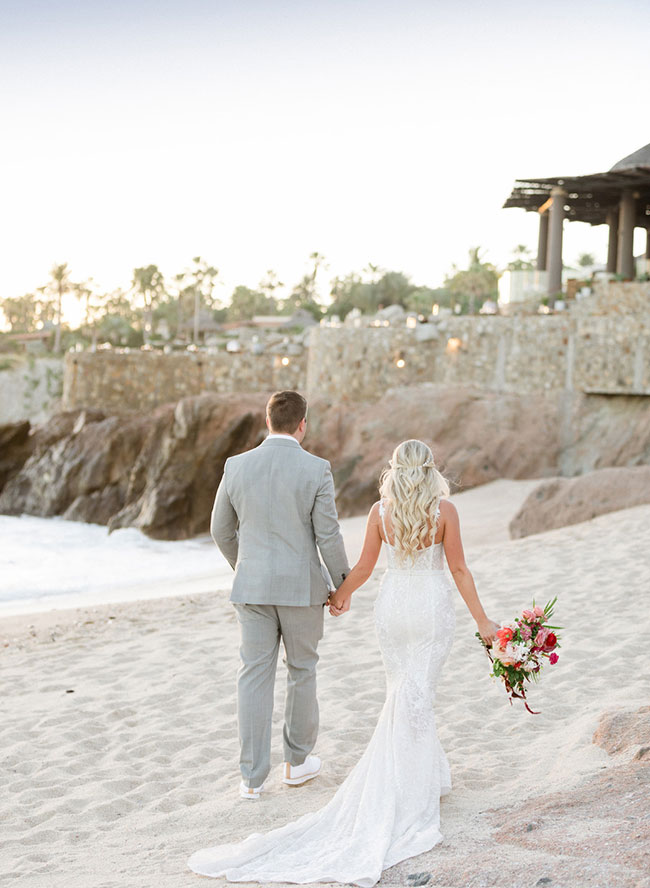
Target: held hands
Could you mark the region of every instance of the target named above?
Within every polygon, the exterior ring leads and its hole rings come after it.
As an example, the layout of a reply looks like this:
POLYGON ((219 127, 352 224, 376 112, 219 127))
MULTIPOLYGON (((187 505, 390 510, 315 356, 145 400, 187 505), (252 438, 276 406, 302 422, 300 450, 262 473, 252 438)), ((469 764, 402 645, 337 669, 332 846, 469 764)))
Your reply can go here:
POLYGON ((496 632, 500 629, 500 625, 486 617, 477 622, 478 631, 482 639, 486 645, 490 646, 496 636, 496 632))
POLYGON ((331 615, 337 617, 350 610, 351 599, 351 595, 345 597, 336 592, 328 598, 327 604, 331 615))

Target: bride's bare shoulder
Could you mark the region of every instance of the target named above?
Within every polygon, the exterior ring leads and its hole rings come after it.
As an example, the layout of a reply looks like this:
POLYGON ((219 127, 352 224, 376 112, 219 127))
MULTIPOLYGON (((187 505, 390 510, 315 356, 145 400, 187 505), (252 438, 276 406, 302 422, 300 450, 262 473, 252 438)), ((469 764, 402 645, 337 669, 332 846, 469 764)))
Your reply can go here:
POLYGON ((455 506, 449 500, 445 499, 441 499, 439 505, 440 513, 442 518, 445 519, 457 518, 458 514, 455 506))

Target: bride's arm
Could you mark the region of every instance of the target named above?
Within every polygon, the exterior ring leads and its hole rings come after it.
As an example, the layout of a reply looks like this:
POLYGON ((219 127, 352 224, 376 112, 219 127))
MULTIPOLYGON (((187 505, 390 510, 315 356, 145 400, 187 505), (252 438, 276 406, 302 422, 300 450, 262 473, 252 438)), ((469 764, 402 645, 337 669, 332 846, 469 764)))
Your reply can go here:
POLYGON ((444 519, 443 542, 447 563, 459 592, 477 624, 478 631, 485 642, 491 643, 498 629, 499 625, 487 617, 479 598, 472 575, 466 564, 461 537, 459 520, 457 511, 454 505, 445 499, 440 505, 441 515, 444 519))
POLYGON ((379 530, 379 505, 377 502, 371 509, 368 516, 362 552, 358 560, 342 584, 330 598, 330 614, 337 616, 349 610, 351 596, 353 592, 365 583, 372 573, 377 561, 381 548, 382 540, 379 530))

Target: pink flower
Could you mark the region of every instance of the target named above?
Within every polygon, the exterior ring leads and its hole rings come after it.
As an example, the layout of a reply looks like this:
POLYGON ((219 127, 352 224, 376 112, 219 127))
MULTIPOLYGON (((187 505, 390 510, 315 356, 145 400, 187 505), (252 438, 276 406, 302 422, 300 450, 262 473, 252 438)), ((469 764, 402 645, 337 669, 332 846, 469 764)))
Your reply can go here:
POLYGON ((537 633, 535 637, 535 646, 543 647, 547 638, 548 630, 541 628, 537 633))
POLYGON ((535 615, 534 615, 533 611, 529 610, 530 609, 525 609, 522 613, 522 617, 527 621, 533 621, 535 615))
POLYGON ((524 624, 520 626, 520 630, 521 638, 526 641, 532 637, 532 632, 530 628, 524 624))
POLYGON ((549 661, 551 665, 555 665, 557 663, 559 659, 559 655, 556 653, 551 653, 549 657, 549 661))
POLYGON ((540 618, 544 616, 544 610, 541 606, 537 605, 533 607, 533 612, 536 617, 540 618))
POLYGON ((516 653, 511 643, 507 643, 502 650, 498 651, 498 658, 505 666, 513 666, 517 661, 516 653))

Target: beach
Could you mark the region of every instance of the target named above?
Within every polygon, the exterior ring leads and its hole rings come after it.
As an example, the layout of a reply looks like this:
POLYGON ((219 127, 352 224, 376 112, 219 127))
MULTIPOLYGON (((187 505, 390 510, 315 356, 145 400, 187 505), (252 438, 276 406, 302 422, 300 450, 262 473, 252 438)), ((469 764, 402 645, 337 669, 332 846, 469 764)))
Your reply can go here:
MULTIPOLYGON (((210 580, 197 566, 195 578, 167 578, 165 597, 154 597, 156 583, 140 584, 108 603, 4 616, 0 630, 2 786, 0 798, 0 880, 29 888, 187 888, 200 882, 185 866, 192 851, 273 828, 327 802, 366 746, 385 696, 384 677, 373 626, 373 605, 382 566, 355 596, 349 615, 327 619, 319 669, 320 733, 316 751, 324 760, 322 775, 301 788, 286 787, 280 781, 282 710, 285 673, 280 663, 277 680, 272 773, 259 803, 240 802, 235 689, 239 637, 225 572, 210 580)), ((640 506, 520 540, 509 540, 506 526, 536 482, 499 481, 455 496, 463 525, 467 558, 488 614, 499 621, 512 619, 522 607, 557 596, 556 621, 563 626, 560 659, 528 693, 534 717, 517 704, 510 706, 502 686, 489 677, 489 661, 474 636, 475 627, 458 595, 456 638, 438 689, 436 709, 440 738, 452 766, 453 791, 441 801, 443 844, 385 872, 380 885, 426 884, 440 888, 526 888, 537 885, 606 888, 650 887, 649 736, 643 742, 635 725, 646 717, 650 672, 645 642, 650 626, 646 597, 650 582, 647 542, 650 506, 640 506), (611 713, 629 714, 630 730, 610 744, 593 743, 594 734, 612 736, 611 713)), ((365 520, 353 518, 342 523, 351 558, 359 552, 365 520)))

